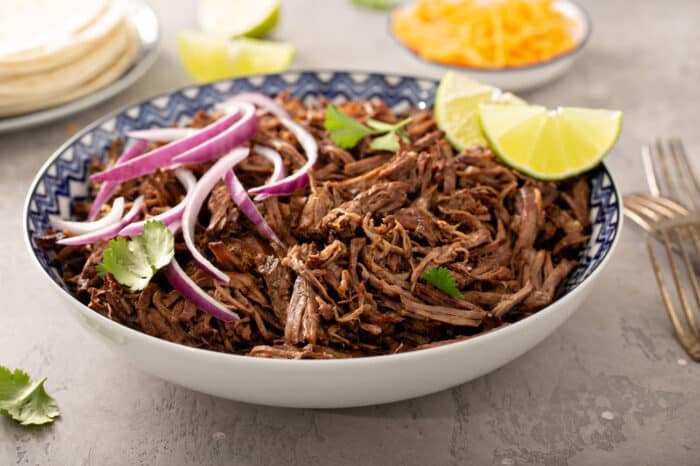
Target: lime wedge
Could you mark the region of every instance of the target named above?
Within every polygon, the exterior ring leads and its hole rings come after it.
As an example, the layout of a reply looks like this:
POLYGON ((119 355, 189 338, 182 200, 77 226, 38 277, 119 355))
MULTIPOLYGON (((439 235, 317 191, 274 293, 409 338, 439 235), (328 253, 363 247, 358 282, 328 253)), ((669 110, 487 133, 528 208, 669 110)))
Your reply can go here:
POLYGON ((515 105, 524 105, 525 102, 512 94, 502 92, 498 89, 483 84, 452 71, 446 73, 441 80, 436 94, 435 105, 435 114, 438 127, 444 131, 449 141, 456 149, 461 150, 473 145, 481 145, 486 144, 478 122, 478 108, 481 103, 493 103, 515 105))
POLYGON ((198 22, 202 31, 223 37, 232 38, 243 36, 257 38, 262 37, 271 31, 277 24, 279 19, 280 5, 280 0, 199 0, 197 14, 198 22))
POLYGON ((582 173, 596 166, 616 144, 622 127, 622 112, 609 110, 577 108, 560 108, 550 111, 540 106, 510 106, 481 104, 479 113, 481 127, 485 136, 495 153, 509 166, 534 177, 545 180, 560 180, 582 173))
POLYGON ((243 38, 231 40, 193 32, 181 32, 178 36, 178 46, 180 58, 187 72, 198 82, 205 82, 232 77, 247 75, 280 72, 288 69, 293 60, 295 52, 294 47, 286 43, 243 38))

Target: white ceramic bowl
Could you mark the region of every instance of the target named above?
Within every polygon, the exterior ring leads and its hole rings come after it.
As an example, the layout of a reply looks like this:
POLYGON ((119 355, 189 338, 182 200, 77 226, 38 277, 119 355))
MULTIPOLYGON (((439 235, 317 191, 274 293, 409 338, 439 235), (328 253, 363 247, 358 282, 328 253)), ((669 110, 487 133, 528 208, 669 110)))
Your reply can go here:
MULTIPOLYGON (((575 27, 572 33, 577 46, 571 51, 553 58, 544 62, 526 66, 509 68, 482 68, 448 65, 423 59, 412 51, 398 38, 394 35, 390 28, 390 33, 401 47, 423 62, 438 68, 459 71, 483 83, 489 84, 501 89, 515 92, 529 90, 542 86, 562 76, 573 64, 578 57, 588 41, 592 32, 592 22, 587 12, 577 3, 571 0, 557 0, 554 7, 574 22, 575 27)), ((411 8, 408 4, 399 8, 411 8)))
POLYGON ((26 244, 41 272, 37 278, 56 291, 75 320, 120 355, 144 371, 191 389, 230 399, 275 406, 325 408, 359 406, 397 401, 438 391, 469 381, 512 361, 548 336, 578 308, 599 278, 618 240, 621 223, 621 197, 608 171, 602 166, 590 173, 592 235, 579 257, 580 263, 565 285, 564 295, 543 310, 514 324, 458 343, 402 354, 341 360, 276 360, 226 354, 191 348, 149 336, 114 322, 90 309, 70 294, 60 272, 36 242, 36 237, 44 232, 51 216, 69 217, 73 202, 83 199, 87 192, 87 165, 94 154, 101 154, 114 138, 123 136, 128 130, 153 126, 166 126, 171 122, 188 118, 196 111, 237 92, 252 91, 272 93, 289 87, 293 94, 306 98, 317 96, 357 98, 380 95, 392 106, 431 102, 438 82, 409 77, 347 72, 301 72, 240 79, 191 87, 153 98, 108 115, 74 136, 55 153, 40 170, 29 191, 24 211, 26 244))
POLYGON ((52 282, 52 286, 66 301, 72 316, 84 327, 117 353, 145 372, 194 390, 229 399, 265 405, 304 408, 337 408, 381 404, 422 396, 456 386, 493 371, 527 352, 548 336, 570 317, 586 298, 605 263, 602 263, 596 272, 573 291, 536 314, 507 327, 468 340, 430 349, 393 355, 340 360, 276 360, 226 354, 192 348, 151 337, 109 320, 82 304, 52 282))

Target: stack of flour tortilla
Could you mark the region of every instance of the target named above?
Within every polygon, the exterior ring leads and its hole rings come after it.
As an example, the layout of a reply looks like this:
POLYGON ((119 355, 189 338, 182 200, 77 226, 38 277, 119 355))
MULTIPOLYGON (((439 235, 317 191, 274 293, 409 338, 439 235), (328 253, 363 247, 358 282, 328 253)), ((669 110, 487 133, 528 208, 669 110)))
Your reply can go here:
POLYGON ((131 65, 138 53, 140 44, 136 31, 123 12, 118 0, 0 0, 0 117, 26 113, 61 104, 90 94, 118 79, 131 65))

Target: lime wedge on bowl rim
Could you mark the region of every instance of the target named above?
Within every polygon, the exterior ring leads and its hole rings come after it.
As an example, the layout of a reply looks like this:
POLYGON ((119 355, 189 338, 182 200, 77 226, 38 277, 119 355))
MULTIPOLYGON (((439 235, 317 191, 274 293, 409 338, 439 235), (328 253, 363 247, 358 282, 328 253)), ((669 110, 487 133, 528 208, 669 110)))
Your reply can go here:
POLYGON ((178 50, 183 65, 190 75, 198 82, 207 82, 227 78, 247 75, 279 72, 287 70, 293 62, 296 49, 291 45, 286 43, 243 38, 232 40, 195 32, 181 32, 178 36, 178 50))
POLYGON ((476 81, 452 71, 448 71, 441 80, 436 93, 435 104, 435 115, 438 127, 444 131, 448 140, 456 149, 461 150, 473 145, 485 145, 486 141, 482 134, 478 119, 479 104, 488 103, 511 105, 525 105, 526 102, 512 94, 503 92, 496 88, 482 84, 476 81))
POLYGON ((205 32, 227 38, 244 37, 260 38, 270 32, 277 24, 279 19, 280 5, 280 0, 198 0, 197 19, 201 29, 205 32))
POLYGON ((614 146, 618 140, 622 125, 622 112, 602 109, 568 108, 559 108, 550 111, 541 106, 510 106, 481 104, 479 112, 480 124, 484 134, 494 152, 507 165, 533 177, 544 180, 560 180, 580 174, 596 166, 614 146))

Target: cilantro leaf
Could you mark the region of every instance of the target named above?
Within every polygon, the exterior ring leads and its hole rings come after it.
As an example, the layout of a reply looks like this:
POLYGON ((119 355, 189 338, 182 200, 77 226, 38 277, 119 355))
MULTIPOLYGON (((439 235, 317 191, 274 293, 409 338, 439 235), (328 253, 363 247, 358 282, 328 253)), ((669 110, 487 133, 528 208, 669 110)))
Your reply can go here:
POLYGON ((370 135, 383 135, 372 140, 369 148, 376 150, 395 152, 399 150, 398 136, 400 136, 404 141, 409 142, 409 138, 403 127, 412 121, 412 118, 407 118, 396 124, 388 123, 372 119, 367 120, 366 127, 331 104, 327 107, 324 125, 325 129, 330 133, 331 138, 336 145, 342 148, 347 149, 354 147, 363 138, 370 135))
POLYGON ((60 414, 56 401, 45 392, 44 385, 46 377, 36 382, 31 382, 30 377, 24 372, 18 369, 13 372, 0 365, 0 413, 13 419, 23 425, 40 425, 50 423, 60 414))
POLYGON ((387 132, 386 134, 373 140, 370 145, 370 149, 394 152, 399 150, 398 136, 400 136, 403 141, 410 142, 408 135, 403 128, 405 126, 413 120, 411 118, 407 118, 396 124, 392 124, 372 119, 367 120, 367 125, 376 131, 381 132, 387 132))
POLYGON ((140 240, 141 238, 149 262, 155 271, 169 264, 173 257, 174 253, 174 237, 171 231, 161 222, 151 220, 146 222, 140 240))
POLYGON ((378 131, 383 132, 393 131, 395 129, 395 125, 377 120, 371 119, 366 120, 366 125, 374 130, 378 131))
POLYGON ((105 276, 109 271, 113 275, 116 281, 123 285, 127 286, 134 291, 141 290, 145 288, 153 275, 153 271, 140 241, 136 240, 128 241, 123 237, 118 237, 109 241, 109 247, 104 250, 102 263, 97 265, 97 271, 100 276, 105 276))
POLYGON ((366 123, 369 127, 379 132, 398 131, 411 122, 412 122, 412 118, 409 117, 395 124, 388 123, 372 119, 368 119, 366 123))
POLYGON ((434 287, 454 298, 462 298, 463 296, 457 287, 456 279, 452 275, 449 270, 444 267, 433 267, 421 274, 421 279, 430 284, 434 287))
POLYGON ((370 146, 371 149, 379 151, 386 151, 395 152, 399 150, 399 146, 397 132, 391 131, 384 135, 376 138, 371 141, 370 146))
POLYGON ((386 10, 392 7, 396 2, 396 0, 351 0, 352 3, 358 6, 363 7, 370 8, 378 10, 386 10))
POLYGON ((359 141, 373 132, 350 116, 341 111, 334 105, 331 104, 327 106, 324 124, 324 128, 328 131, 333 142, 339 147, 346 149, 354 147, 359 141))
POLYGON ((394 124, 372 119, 367 120, 367 126, 359 123, 349 115, 343 112, 332 103, 326 110, 326 119, 323 125, 330 134, 331 138, 336 145, 344 149, 349 149, 356 146, 361 139, 367 136, 382 135, 372 140, 370 144, 370 149, 392 152, 399 151, 399 137, 405 141, 409 142, 408 133, 402 128, 411 122, 411 117, 394 124))
POLYGON ((117 282, 128 287, 134 291, 142 290, 146 287, 155 273, 170 262, 174 255, 174 236, 164 223, 157 221, 148 221, 145 225, 142 234, 127 241, 123 236, 110 240, 108 248, 103 251, 103 262, 96 267, 101 277, 110 272, 117 282))

